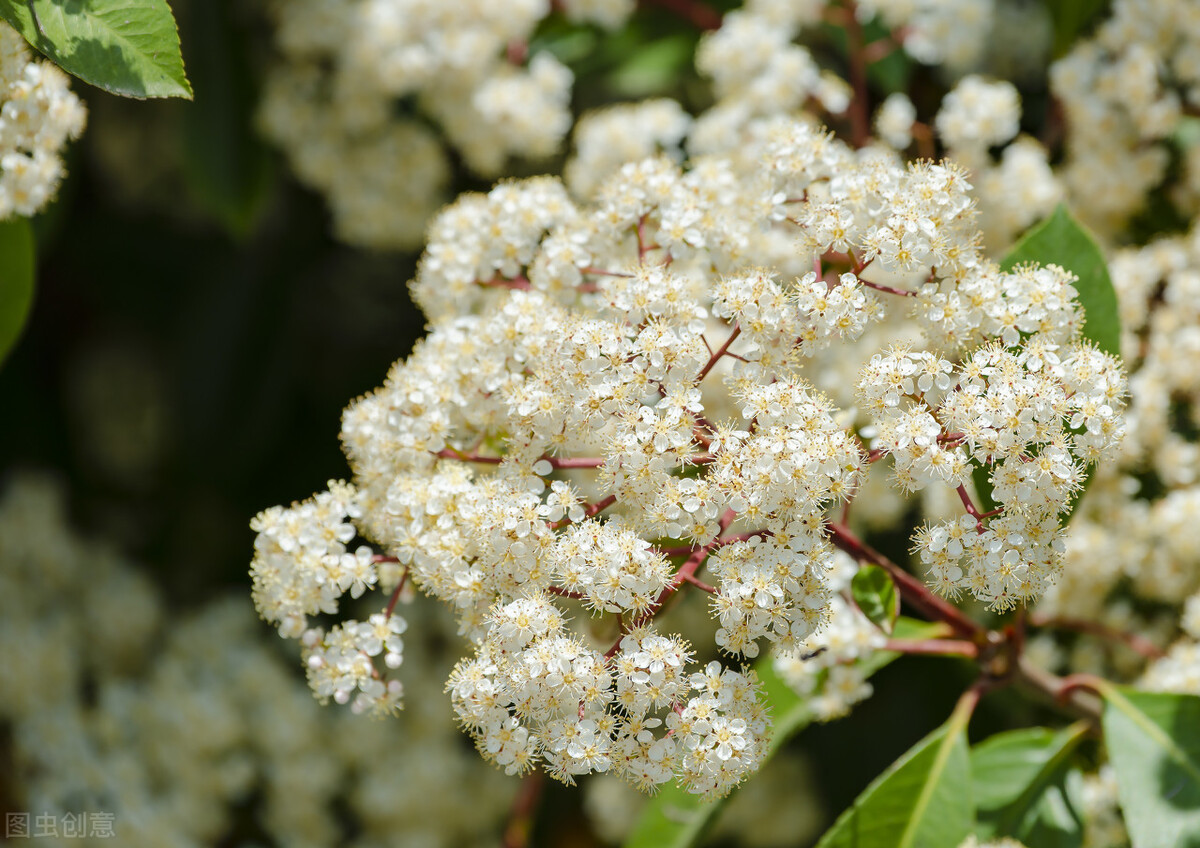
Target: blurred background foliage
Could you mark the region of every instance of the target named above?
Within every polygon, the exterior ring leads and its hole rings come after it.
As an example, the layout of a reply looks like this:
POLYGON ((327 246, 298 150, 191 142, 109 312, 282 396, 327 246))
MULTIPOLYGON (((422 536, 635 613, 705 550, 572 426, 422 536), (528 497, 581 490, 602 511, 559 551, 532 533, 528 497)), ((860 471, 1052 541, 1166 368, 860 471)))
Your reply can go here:
MULTIPOLYGON (((250 599, 246 574, 254 539, 247 522, 259 509, 305 497, 348 472, 336 439, 341 411, 350 399, 379 385, 391 362, 406 355, 425 327, 405 289, 417 256, 356 250, 334 242, 323 201, 290 178, 282 161, 254 132, 253 113, 271 39, 261 7, 231 0, 189 0, 174 4, 195 101, 122 101, 76 83, 89 108, 89 129, 70 151, 69 177, 55 203, 35 221, 38 257, 36 301, 22 338, 0 370, 0 470, 48 469, 68 484, 73 519, 84 532, 113 541, 143 565, 177 610, 185 610, 232 589, 250 599)), ((971 673, 950 660, 909 658, 875 677, 877 696, 857 708, 855 722, 811 727, 794 743, 812 755, 826 811, 842 809, 886 766, 945 717, 971 673)), ((712 101, 706 85, 691 67, 700 31, 660 6, 648 4, 615 34, 550 17, 535 38, 575 72, 575 114, 600 105, 650 96, 676 97, 693 115, 712 101)), ((936 104, 944 88, 899 52, 872 67, 871 88, 877 98, 907 88, 917 104, 936 104)), ((578 796, 553 786, 542 834, 555 844, 589 844, 576 829, 578 796)), ((987 702, 972 729, 973 737, 1037 720, 1027 702, 1007 692, 987 702)), ((1058 49, 1103 12, 1103 3, 1062 4, 1047 2, 1059 18, 1079 12, 1058 24, 1058 49)), ((823 66, 845 71, 840 31, 830 27, 812 47, 823 66)), ((456 162, 451 195, 489 186, 456 162)), ((1024 87, 1027 123, 1045 114, 1046 93, 1024 87)), ((561 171, 561 160, 517 163, 516 175, 561 171)), ((901 562, 907 558, 904 532, 876 542, 901 562)))

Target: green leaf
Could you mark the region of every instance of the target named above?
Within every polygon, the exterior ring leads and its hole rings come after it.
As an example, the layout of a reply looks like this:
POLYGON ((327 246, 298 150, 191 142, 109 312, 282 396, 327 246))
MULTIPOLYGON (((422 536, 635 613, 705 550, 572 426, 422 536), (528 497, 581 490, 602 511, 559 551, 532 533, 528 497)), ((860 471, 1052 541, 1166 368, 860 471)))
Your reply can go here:
POLYGON ((0 222, 0 364, 18 340, 32 306, 35 280, 34 267, 34 241, 28 219, 18 217, 0 222))
POLYGON ((1105 702, 1102 721, 1107 749, 1116 775, 1120 803, 1134 848, 1193 848, 1200 845, 1200 696, 1152 693, 1106 684, 1101 689, 1105 702))
MULTIPOLYGON (((1064 779, 1074 750, 1086 733, 1087 724, 1079 723, 1057 732, 1044 728, 1030 728, 999 733, 977 745, 971 750, 971 769, 978 815, 977 835, 984 840, 1006 836, 1022 839, 1032 830, 1042 811, 1041 805, 1047 792, 1064 779)), ((1057 817, 1058 808, 1047 811, 1057 817)))
POLYGON ((89 83, 114 94, 137 98, 160 97, 192 97, 192 91, 184 71, 177 28, 167 0, 0 0, 0 16, 17 30, 31 45, 68 72, 89 83))
POLYGON ((1039 848, 1081 848, 1084 834, 1084 824, 1081 812, 1082 806, 1071 794, 1064 781, 1047 787, 1033 812, 1032 824, 1022 835, 1021 839, 1025 844, 1039 848))
POLYGON ((970 711, 960 703, 948 721, 907 752, 872 783, 839 818, 818 844, 817 848, 956 848, 972 833, 975 818, 971 787, 971 770, 966 734, 970 711))
POLYGON ((609 77, 609 83, 618 94, 627 97, 642 97, 667 91, 680 76, 681 72, 690 66, 696 45, 695 36, 686 33, 665 37, 643 45, 629 56, 609 77))
MULTIPOLYGON (((1093 237, 1069 213, 1061 203, 1049 217, 1028 231, 1001 261, 1001 269, 1008 271, 1020 264, 1032 262, 1042 265, 1057 264, 1079 277, 1075 287, 1084 312, 1083 335, 1101 350, 1114 356, 1120 356, 1120 327, 1118 303, 1104 257, 1093 237)), ((984 512, 995 508, 988 468, 975 464, 971 475, 979 498, 979 505, 984 512)), ((1079 499, 1090 484, 1094 469, 1094 465, 1085 475, 1082 485, 1061 517, 1064 525, 1074 512, 1079 499)))
POLYGON ((873 623, 886 633, 891 634, 899 613, 899 596, 891 577, 881 566, 867 565, 859 569, 852 579, 851 588, 852 597, 861 612, 873 623))
MULTIPOLYGON (((707 801, 688 793, 676 785, 667 785, 646 805, 629 837, 624 841, 625 848, 686 848, 697 844, 739 787, 724 798, 707 801)), ((775 724, 764 762, 769 759, 791 738, 812 722, 813 716, 806 701, 798 696, 775 671, 771 656, 763 656, 754 665, 763 689, 764 698, 770 709, 775 724)), ((940 632, 941 626, 900 616, 895 625, 895 634, 898 638, 915 639, 931 638, 940 632)), ((902 655, 889 651, 878 651, 859 661, 859 667, 869 676, 902 655)))

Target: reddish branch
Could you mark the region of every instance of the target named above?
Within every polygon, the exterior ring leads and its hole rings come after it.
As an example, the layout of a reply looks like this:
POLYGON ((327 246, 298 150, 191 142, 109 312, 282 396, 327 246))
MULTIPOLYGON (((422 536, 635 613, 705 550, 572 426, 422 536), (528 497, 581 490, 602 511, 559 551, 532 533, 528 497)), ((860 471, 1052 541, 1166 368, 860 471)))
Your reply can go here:
POLYGON ((1099 678, 1091 678, 1085 687, 1081 675, 1075 675, 1070 678, 1063 678, 1030 664, 1026 658, 1019 657, 1012 676, 1013 682, 1021 687, 1039 694, 1056 704, 1067 707, 1088 719, 1093 725, 1099 726, 1102 702, 1089 690, 1095 688, 1090 684, 1099 678))
POLYGON ((918 292, 911 290, 903 289, 876 283, 860 278, 860 282, 865 286, 881 292, 899 296, 910 297, 914 297, 918 296, 918 292))
POLYGON ((1070 630, 1125 644, 1134 651, 1149 659, 1157 659, 1165 656, 1165 652, 1147 638, 1139 634, 1113 628, 1096 621, 1066 617, 1031 615, 1029 622, 1033 627, 1070 630))
POLYGON ((399 599, 409 576, 409 569, 405 568, 396 587, 394 589, 384 613, 385 619, 390 618, 399 599))
MULTIPOLYGON (((985 532, 985 527, 983 521, 986 515, 982 513, 977 508, 966 489, 964 484, 960 484, 956 490, 966 511, 976 522, 977 532, 981 534, 985 532)), ((995 510, 987 514, 988 515, 994 514, 999 510, 995 510)))
POLYGON ((692 585, 709 594, 717 594, 718 590, 710 585, 698 579, 692 574, 684 574, 683 579, 692 585))
POLYGON ((887 642, 884 649, 907 654, 960 656, 972 658, 976 658, 979 654, 978 645, 972 641, 945 639, 926 639, 918 640, 892 639, 887 642))
POLYGON ((703 380, 715 365, 720 358, 726 354, 730 346, 740 334, 740 325, 735 325, 730 335, 719 349, 715 351, 696 377, 694 382, 699 383, 703 380))
MULTIPOLYGON (((597 468, 603 466, 606 460, 600 457, 570 457, 566 458, 542 457, 541 460, 549 463, 553 468, 560 469, 597 468)), ((437 457, 484 464, 499 464, 503 461, 503 457, 484 455, 476 453, 465 453, 449 447, 436 452, 437 457)))

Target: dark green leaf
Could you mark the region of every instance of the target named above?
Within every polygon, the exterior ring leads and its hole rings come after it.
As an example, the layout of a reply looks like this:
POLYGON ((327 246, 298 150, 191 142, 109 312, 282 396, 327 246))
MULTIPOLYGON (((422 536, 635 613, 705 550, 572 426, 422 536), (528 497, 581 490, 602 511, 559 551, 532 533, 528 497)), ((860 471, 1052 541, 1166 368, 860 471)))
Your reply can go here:
POLYGON ((1071 756, 1086 732, 1086 725, 1081 723, 1056 732, 1046 728, 1030 728, 999 733, 977 745, 971 750, 971 767, 979 822, 975 833, 982 838, 1011 837, 1020 839, 1030 832, 1039 816, 1040 806, 1047 791, 1063 779, 1069 767, 1071 756))
POLYGON ((34 282, 34 243, 29 222, 24 218, 16 217, 0 223, 0 362, 2 362, 19 337, 33 302, 34 282))
POLYGON ((840 817, 818 844, 818 848, 957 848, 972 832, 974 825, 974 807, 971 791, 971 770, 966 735, 970 711, 960 706, 947 722, 907 752, 872 783, 840 817))
POLYGON ((192 92, 184 70, 176 24, 166 0, 0 0, 0 16, 20 32, 29 43, 66 71, 91 84, 115 94, 131 97, 192 97, 192 92))
POLYGON ((1084 828, 1079 801, 1073 799, 1065 783, 1060 782, 1048 786, 1040 798, 1032 815, 1032 822, 1020 838, 1025 844, 1039 848, 1082 848, 1084 828))
MULTIPOLYGON (((713 823, 732 795, 708 802, 686 792, 676 785, 667 785, 647 804, 625 844, 625 848, 685 848, 696 844, 713 823)), ((775 671, 770 655, 756 662, 755 667, 774 721, 773 733, 766 759, 770 759, 787 741, 810 723, 813 717, 806 701, 797 696, 775 671)), ((932 638, 942 626, 901 617, 896 621, 895 634, 898 638, 915 639, 932 638)), ((858 662, 866 675, 872 674, 900 656, 896 652, 878 651, 858 662)))
POLYGON ((1105 701, 1102 719, 1106 745, 1117 779, 1119 799, 1134 848, 1195 848, 1200 845, 1200 696, 1145 692, 1106 684, 1102 691, 1105 701))
POLYGON ((860 610, 868 619, 886 633, 891 634, 899 612, 899 597, 892 579, 883 568, 871 564, 860 568, 852 579, 851 588, 852 597, 860 610))

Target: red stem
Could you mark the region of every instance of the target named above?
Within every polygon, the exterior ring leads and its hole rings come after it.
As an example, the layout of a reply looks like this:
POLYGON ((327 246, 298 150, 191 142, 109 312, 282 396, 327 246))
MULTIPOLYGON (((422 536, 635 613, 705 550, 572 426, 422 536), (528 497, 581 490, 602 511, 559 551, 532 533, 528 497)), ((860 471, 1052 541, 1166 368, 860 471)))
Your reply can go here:
POLYGON ((726 353, 733 342, 740 335, 740 325, 735 324, 733 329, 730 335, 725 342, 711 357, 696 377, 694 382, 699 383, 703 380, 715 365, 718 360, 726 353))
POLYGON ((881 292, 899 296, 910 297, 914 297, 918 296, 918 292, 911 290, 903 289, 876 283, 860 278, 859 280, 863 285, 881 292))
POLYGON ((1148 659, 1158 659, 1165 656, 1165 652, 1144 636, 1110 627, 1099 622, 1067 617, 1032 615, 1029 620, 1030 626, 1071 630, 1126 644, 1130 648, 1148 659))
POLYGON ((394 589, 384 613, 385 619, 390 618, 398 601, 409 575, 409 569, 405 568, 397 585, 394 589))
MULTIPOLYGON (((553 468, 560 469, 597 468, 603 466, 607 460, 601 457, 574 457, 560 458, 544 456, 540 459, 548 462, 553 468)), ((481 455, 476 453, 464 453, 453 448, 447 447, 434 454, 440 458, 455 459, 460 461, 487 464, 499 464, 503 461, 503 457, 481 455)))
POLYGON ((710 585, 700 580, 691 574, 684 574, 683 577, 685 581, 705 592, 709 594, 717 594, 718 590, 710 585))
MULTIPOLYGON (((960 484, 956 490, 966 511, 971 517, 975 519, 977 532, 981 534, 985 532, 985 527, 983 521, 984 516, 975 505, 966 489, 964 484, 960 484)), ((993 512, 988 514, 993 514, 997 511, 993 512)))
POLYGON ((887 642, 884 649, 907 654, 964 656, 962 657, 976 658, 979 652, 978 647, 974 642, 962 640, 940 639, 909 640, 903 639, 892 639, 887 642))

